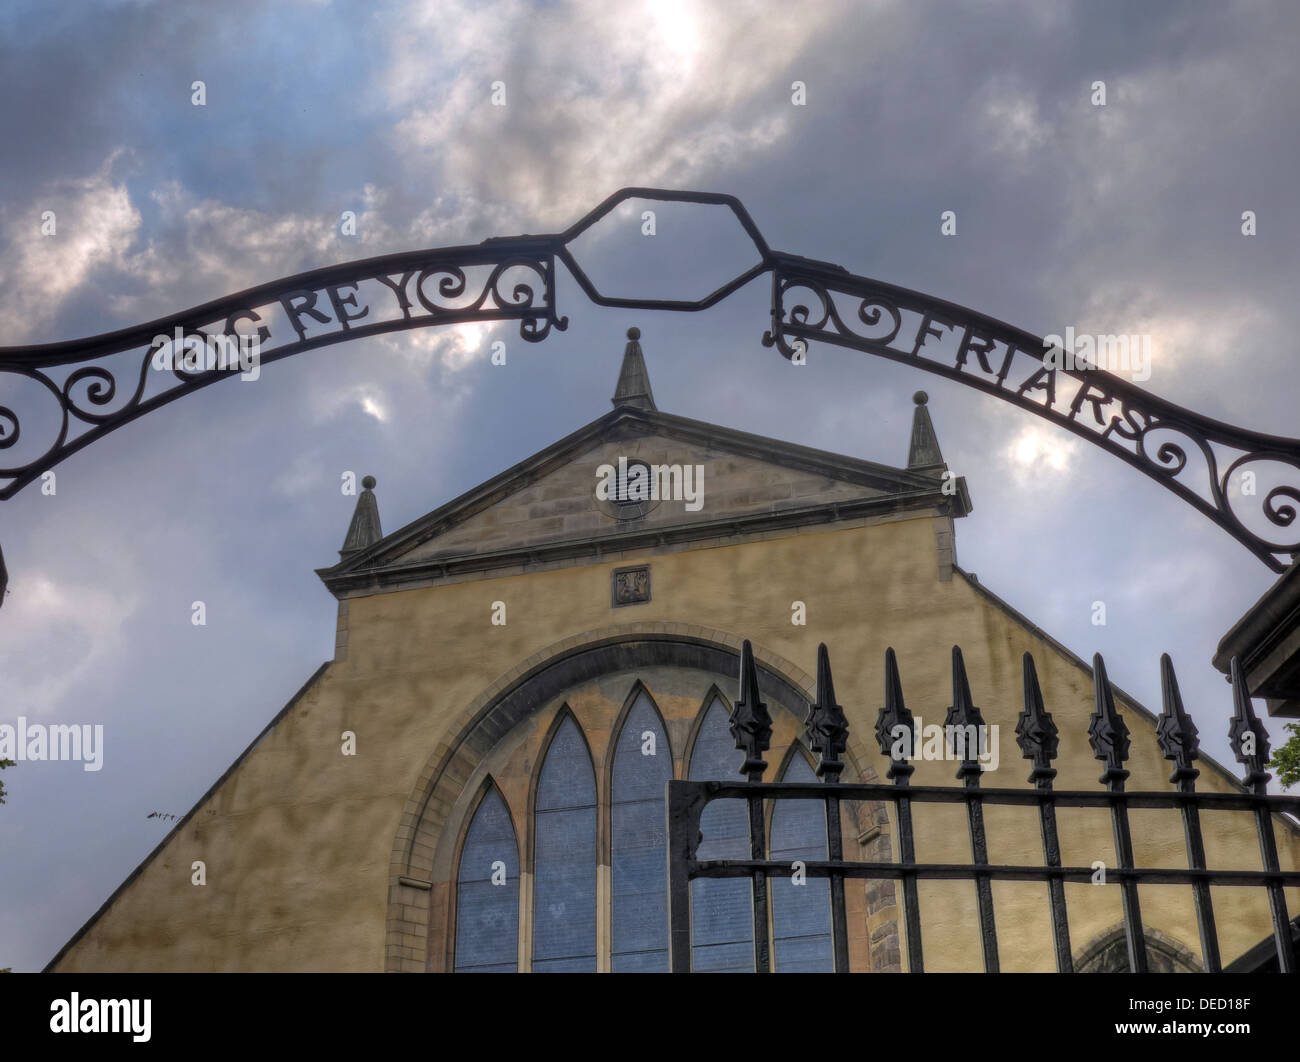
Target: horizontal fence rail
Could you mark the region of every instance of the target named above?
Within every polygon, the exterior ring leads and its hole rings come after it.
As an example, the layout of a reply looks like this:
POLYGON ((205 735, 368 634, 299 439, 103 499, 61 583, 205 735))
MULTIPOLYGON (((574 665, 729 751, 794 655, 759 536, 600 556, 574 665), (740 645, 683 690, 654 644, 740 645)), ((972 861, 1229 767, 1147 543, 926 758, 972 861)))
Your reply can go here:
MULTIPOLYGON (((1096 881, 1096 867, 1062 865, 1057 807, 1109 810, 1118 866, 1105 868, 1106 880, 1120 886, 1129 971, 1147 972, 1149 964, 1138 893, 1139 885, 1191 885, 1206 972, 1222 971, 1210 886, 1262 888, 1269 900, 1278 970, 1296 973, 1295 947, 1282 888, 1300 886, 1300 870, 1281 870, 1271 816, 1285 813, 1300 819, 1300 797, 1267 794, 1269 739, 1251 705, 1238 661, 1231 662, 1235 712, 1228 731, 1234 752, 1247 769, 1242 793, 1196 792, 1197 729, 1184 710, 1169 656, 1161 658, 1164 709, 1157 722, 1157 740, 1166 759, 1173 761, 1172 791, 1125 791, 1129 739, 1100 655, 1094 658, 1095 707, 1088 732, 1095 757, 1103 762, 1102 790, 1054 790, 1052 783, 1059 736, 1044 706, 1032 657, 1024 653, 1024 707, 1016 731, 1021 754, 1033 764, 1028 778, 1035 788, 982 788, 974 746, 957 747, 959 786, 911 786, 913 767, 898 736, 914 731, 913 717, 904 704, 895 653, 886 651, 884 703, 875 730, 883 754, 890 756, 889 783, 840 783, 849 726, 835 698, 826 646, 819 647, 817 698, 806 720, 807 742, 818 758, 819 783, 762 782, 771 724, 760 695, 751 644, 746 640, 741 653, 740 695, 732 712, 732 733, 745 757, 742 781, 668 781, 666 806, 669 884, 670 964, 674 973, 691 970, 690 881, 711 878, 750 878, 753 891, 754 969, 770 971, 769 879, 791 875, 791 861, 767 858, 764 802, 821 800, 826 812, 828 858, 798 861, 803 877, 830 880, 833 969, 849 972, 845 879, 900 880, 909 972, 924 972, 923 932, 916 887, 920 880, 971 881, 975 888, 985 971, 1000 969, 992 881, 1046 883, 1058 972, 1074 971, 1064 883, 1096 881), (1040 865, 990 863, 982 818, 985 805, 1038 808, 1044 860, 1040 865), (964 863, 929 863, 916 861, 912 804, 965 805, 972 859, 964 863), (887 861, 856 861, 843 859, 842 802, 888 802, 893 806, 899 858, 887 861), (1199 816, 1201 810, 1252 813, 1261 857, 1261 869, 1207 867, 1199 816), (1181 813, 1188 866, 1184 868, 1136 866, 1128 818, 1130 810, 1173 809, 1181 813), (699 859, 702 815, 717 800, 744 800, 748 805, 750 859, 699 859)), ((945 724, 949 739, 984 721, 972 701, 960 649, 953 648, 953 702, 945 724)))

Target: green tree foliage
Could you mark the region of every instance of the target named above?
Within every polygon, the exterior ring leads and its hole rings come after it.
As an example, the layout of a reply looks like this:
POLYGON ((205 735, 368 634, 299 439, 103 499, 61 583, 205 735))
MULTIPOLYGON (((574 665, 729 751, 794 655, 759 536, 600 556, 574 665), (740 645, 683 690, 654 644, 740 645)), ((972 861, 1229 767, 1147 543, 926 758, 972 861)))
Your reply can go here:
POLYGON ((1291 735, 1285 744, 1278 748, 1268 766, 1277 771, 1279 780, 1284 788, 1288 789, 1300 782, 1300 723, 1289 723, 1285 728, 1291 735))

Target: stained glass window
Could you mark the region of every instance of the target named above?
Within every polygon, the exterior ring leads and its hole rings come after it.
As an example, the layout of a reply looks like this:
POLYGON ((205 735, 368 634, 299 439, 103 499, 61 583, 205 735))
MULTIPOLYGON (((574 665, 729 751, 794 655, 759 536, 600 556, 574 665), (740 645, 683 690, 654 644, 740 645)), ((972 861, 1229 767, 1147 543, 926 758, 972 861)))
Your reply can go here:
POLYGON ((597 803, 595 777, 589 751, 577 724, 567 712, 549 746, 541 769, 536 798, 534 848, 534 924, 532 968, 534 972, 595 972, 596 964, 597 803))
POLYGON ((641 689, 627 715, 617 739, 613 761, 611 820, 612 933, 611 962, 612 972, 666 972, 668 968, 668 926, 666 860, 665 783, 673 777, 671 752, 661 719, 649 697, 641 689))
POLYGON ((516 972, 518 960, 519 860, 515 833, 507 807, 498 790, 493 785, 484 794, 475 811, 462 848, 457 879, 455 960, 455 972, 516 972))
MULTIPOLYGON (((773 918, 774 968, 777 972, 833 972, 829 879, 804 877, 798 885, 792 868, 792 874, 770 878, 770 890, 773 918)), ((773 802, 770 841, 770 859, 787 862, 823 860, 828 858, 824 803, 816 800, 782 800, 773 802)), ((800 751, 790 758, 781 782, 816 783, 816 772, 800 751)))
MULTIPOLYGON (((640 687, 614 739, 608 815, 598 805, 595 769, 584 734, 567 707, 540 761, 533 820, 532 969, 536 972, 594 972, 597 968, 598 829, 608 828, 610 841, 609 962, 613 972, 655 972, 668 970, 667 852, 664 787, 674 774, 666 727, 648 691, 640 687)), ((484 793, 467 830, 457 873, 455 971, 462 972, 517 970, 521 858, 509 811, 494 785, 484 793)), ((746 972, 754 969, 752 883, 747 879, 699 879, 691 882, 692 968, 699 971, 746 972)), ((829 882, 815 877, 796 882, 792 874, 769 879, 775 971, 829 971, 832 967, 829 882)), ((811 800, 771 802, 769 858, 786 862, 822 860, 828 856, 823 802, 811 800)), ((727 703, 715 692, 708 696, 690 755, 689 779, 739 781, 743 756, 730 733, 727 703)), ((748 809, 744 800, 711 801, 701 816, 699 859, 749 859, 748 809)), ((816 782, 815 772, 801 749, 791 756, 781 781, 816 782)))
MULTIPOLYGON (((752 885, 748 879, 700 879, 691 881, 692 941, 692 968, 697 971, 722 972, 745 972, 754 970, 752 885)), ((744 758, 730 734, 728 710, 721 698, 714 696, 697 734, 691 757, 689 779, 743 781, 739 771, 744 758)), ((700 859, 746 859, 750 857, 748 811, 745 801, 728 799, 709 802, 701 817, 702 842, 697 852, 700 859)))

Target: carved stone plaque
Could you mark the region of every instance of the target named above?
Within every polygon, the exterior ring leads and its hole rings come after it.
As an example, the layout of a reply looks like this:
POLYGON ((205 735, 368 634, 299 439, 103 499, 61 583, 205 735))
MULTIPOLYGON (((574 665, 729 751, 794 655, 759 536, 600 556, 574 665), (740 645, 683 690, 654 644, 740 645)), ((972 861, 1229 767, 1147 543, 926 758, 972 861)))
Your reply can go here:
POLYGON ((615 569, 612 573, 611 602, 612 607, 648 602, 651 596, 650 565, 639 565, 615 569))

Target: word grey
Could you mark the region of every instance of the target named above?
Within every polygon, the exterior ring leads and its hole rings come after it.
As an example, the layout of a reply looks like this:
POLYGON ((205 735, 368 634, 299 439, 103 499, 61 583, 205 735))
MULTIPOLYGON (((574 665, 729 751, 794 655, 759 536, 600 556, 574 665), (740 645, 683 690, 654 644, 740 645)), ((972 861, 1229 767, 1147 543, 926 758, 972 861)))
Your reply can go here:
POLYGON ((83 770, 93 772, 101 770, 103 757, 103 725, 56 725, 28 724, 25 716, 19 716, 16 725, 0 724, 0 759, 40 761, 83 761, 83 770))

